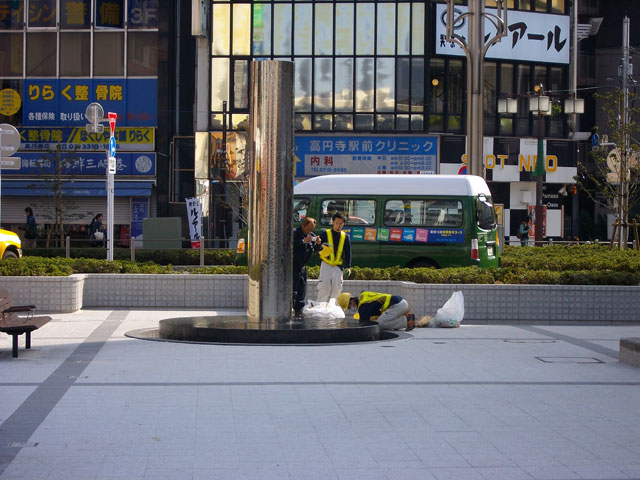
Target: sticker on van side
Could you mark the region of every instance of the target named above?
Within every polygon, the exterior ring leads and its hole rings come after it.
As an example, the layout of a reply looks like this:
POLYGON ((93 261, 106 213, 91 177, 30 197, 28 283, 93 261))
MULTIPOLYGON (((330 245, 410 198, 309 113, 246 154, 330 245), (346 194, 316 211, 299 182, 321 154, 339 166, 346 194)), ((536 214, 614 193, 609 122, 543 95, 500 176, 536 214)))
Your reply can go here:
POLYGON ((412 243, 464 243, 464 229, 413 228, 390 227, 392 228, 382 227, 378 228, 374 227, 350 227, 342 229, 350 237, 352 242, 372 242, 376 241, 387 242, 412 243))

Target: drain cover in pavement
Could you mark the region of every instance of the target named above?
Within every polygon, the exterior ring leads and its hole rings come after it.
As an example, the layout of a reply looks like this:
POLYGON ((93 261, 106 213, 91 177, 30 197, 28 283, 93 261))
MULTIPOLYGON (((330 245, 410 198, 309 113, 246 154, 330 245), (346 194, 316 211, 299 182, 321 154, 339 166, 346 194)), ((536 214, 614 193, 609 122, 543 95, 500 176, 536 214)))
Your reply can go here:
POLYGON ((534 357, 537 359, 545 363, 606 363, 596 358, 590 357, 534 357))

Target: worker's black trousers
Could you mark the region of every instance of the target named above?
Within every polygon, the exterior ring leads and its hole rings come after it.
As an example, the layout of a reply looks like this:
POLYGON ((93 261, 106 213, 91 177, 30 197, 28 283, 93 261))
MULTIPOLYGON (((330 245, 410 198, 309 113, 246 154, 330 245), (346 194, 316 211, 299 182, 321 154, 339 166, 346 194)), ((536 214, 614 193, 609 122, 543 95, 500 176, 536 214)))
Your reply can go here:
POLYGON ((301 311, 305 304, 306 290, 307 278, 306 267, 302 266, 299 270, 294 268, 293 275, 293 308, 296 313, 301 312, 301 311))

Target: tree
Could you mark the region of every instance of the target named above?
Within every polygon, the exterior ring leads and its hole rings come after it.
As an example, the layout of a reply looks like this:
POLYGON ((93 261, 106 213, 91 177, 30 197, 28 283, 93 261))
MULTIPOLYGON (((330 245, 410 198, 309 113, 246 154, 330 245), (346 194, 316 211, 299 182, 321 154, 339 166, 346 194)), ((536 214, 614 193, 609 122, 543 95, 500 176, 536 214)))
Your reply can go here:
MULTIPOLYGON (((625 248, 628 237, 629 215, 633 208, 640 204, 640 191, 637 184, 640 179, 640 165, 638 161, 640 149, 637 140, 640 129, 640 123, 634 120, 640 112, 640 108, 629 106, 625 99, 624 92, 619 89, 607 93, 594 95, 600 102, 605 116, 608 135, 608 142, 592 150, 587 163, 578 163, 578 175, 576 179, 578 186, 588 195, 591 200, 612 212, 615 216, 613 241, 621 248, 625 248)), ((633 99, 636 95, 629 94, 629 99, 633 99)))

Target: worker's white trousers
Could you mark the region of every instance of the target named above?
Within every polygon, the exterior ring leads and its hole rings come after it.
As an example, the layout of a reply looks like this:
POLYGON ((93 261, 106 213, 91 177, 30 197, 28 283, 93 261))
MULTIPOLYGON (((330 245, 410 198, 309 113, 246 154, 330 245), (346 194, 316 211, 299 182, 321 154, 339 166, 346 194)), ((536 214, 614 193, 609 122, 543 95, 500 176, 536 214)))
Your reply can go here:
POLYGON ((397 304, 392 305, 380 315, 376 321, 377 321, 381 330, 390 330, 406 328, 407 324, 407 319, 405 315, 409 312, 408 302, 404 299, 403 299, 397 304))
POLYGON ((339 267, 330 265, 323 261, 321 261, 320 270, 318 278, 317 295, 317 302, 328 302, 332 298, 337 298, 341 293, 343 282, 343 270, 339 267))

